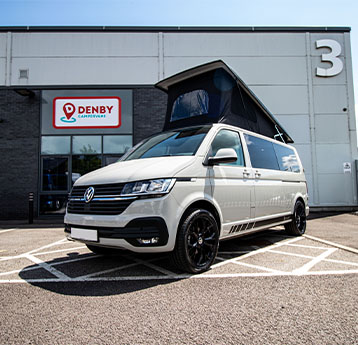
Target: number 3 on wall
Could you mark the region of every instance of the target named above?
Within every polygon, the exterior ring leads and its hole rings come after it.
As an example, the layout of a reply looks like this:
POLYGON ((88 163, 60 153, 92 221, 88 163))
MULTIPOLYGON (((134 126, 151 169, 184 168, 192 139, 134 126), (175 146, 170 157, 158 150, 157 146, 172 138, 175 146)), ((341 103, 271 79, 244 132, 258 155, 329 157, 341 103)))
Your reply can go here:
POLYGON ((324 68, 316 67, 316 75, 323 77, 329 77, 337 75, 343 70, 343 64, 342 60, 338 57, 341 53, 341 45, 337 41, 329 39, 316 40, 316 48, 318 49, 323 47, 327 47, 331 49, 330 53, 321 55, 321 62, 329 62, 333 65, 329 68, 324 68))

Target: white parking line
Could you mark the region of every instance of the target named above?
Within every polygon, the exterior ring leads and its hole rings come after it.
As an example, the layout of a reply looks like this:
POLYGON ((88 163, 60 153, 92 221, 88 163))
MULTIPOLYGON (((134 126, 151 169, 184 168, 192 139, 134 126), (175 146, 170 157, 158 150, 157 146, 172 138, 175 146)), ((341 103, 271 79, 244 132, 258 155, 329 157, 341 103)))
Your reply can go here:
POLYGON ((314 266, 330 255, 337 250, 339 249, 335 248, 329 248, 323 253, 316 257, 306 264, 299 268, 293 271, 294 274, 300 274, 308 272, 314 266))
POLYGON ((302 235, 306 238, 310 239, 314 241, 320 242, 331 246, 345 250, 353 253, 358 254, 358 250, 357 249, 346 246, 333 242, 321 239, 313 236, 307 235, 302 235))
POLYGON ((25 257, 30 260, 36 264, 40 267, 43 268, 55 276, 60 279, 67 280, 67 281, 71 280, 71 278, 56 269, 47 263, 42 261, 42 260, 30 254, 26 254, 25 257))
POLYGON ((8 275, 42 268, 46 270, 57 278, 13 279, 1 279, 0 283, 27 283, 64 282, 87 282, 110 281, 165 280, 212 278, 260 277, 283 276, 329 275, 358 273, 358 263, 339 260, 329 259, 329 256, 339 248, 331 248, 300 244, 296 243, 306 238, 313 239, 306 237, 287 237, 280 241, 264 247, 251 246, 252 251, 229 251, 219 252, 217 258, 220 262, 212 266, 211 272, 198 275, 181 274, 177 274, 152 262, 162 259, 164 257, 158 257, 148 260, 143 260, 132 255, 125 255, 124 258, 135 261, 126 265, 71 278, 54 267, 54 266, 101 257, 98 255, 90 254, 92 255, 80 256, 51 262, 46 262, 37 257, 41 255, 68 252, 74 250, 87 248, 83 245, 73 248, 67 247, 68 242, 65 238, 22 254, 11 257, 5 257, 0 261, 25 258, 31 261, 37 265, 23 268, 23 269, 0 273, 1 278, 8 275), (297 269, 290 272, 286 272, 244 262, 242 261, 252 256, 262 254, 266 252, 289 256, 298 257, 309 259, 309 262, 297 269), (107 274, 128 268, 137 266, 144 265, 162 274, 135 276, 103 277, 99 277, 99 275, 107 274), (215 273, 215 268, 229 264, 229 263, 261 270, 263 272, 251 273, 236 273, 220 274, 215 273), (354 266, 349 270, 311 271, 314 266, 323 261, 354 266), (317 256, 313 256, 283 251, 285 246, 288 251, 288 246, 323 250, 324 252, 317 256), (225 255, 238 255, 228 260, 220 257, 220 254, 225 255), (63 249, 59 249, 42 251, 61 244, 63 249))
POLYGON ((17 228, 12 228, 10 229, 0 230, 0 233, 4 233, 13 231, 19 229, 17 228))

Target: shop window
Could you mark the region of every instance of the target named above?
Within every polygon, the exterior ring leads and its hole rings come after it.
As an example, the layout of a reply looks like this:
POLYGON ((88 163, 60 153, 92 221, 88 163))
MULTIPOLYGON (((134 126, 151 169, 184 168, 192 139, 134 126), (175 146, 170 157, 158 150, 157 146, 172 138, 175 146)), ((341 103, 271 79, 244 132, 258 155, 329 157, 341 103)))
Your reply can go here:
POLYGON ((69 154, 71 149, 70 146, 70 136, 42 136, 41 141, 41 154, 44 154, 48 155, 53 154, 69 154))
POLYGON ((99 154, 102 152, 101 145, 101 136, 73 136, 73 154, 99 154))
POLYGON ((108 136, 103 136, 103 153, 106 154, 123 154, 127 152, 132 146, 132 136, 130 135, 106 135, 108 136))
POLYGON ((42 187, 43 191, 67 191, 68 187, 68 158, 64 157, 44 157, 42 161, 42 187))
POLYGON ((80 177, 87 173, 100 168, 102 165, 101 159, 101 155, 73 155, 72 158, 72 186, 76 180, 80 177))
POLYGON ((67 194, 59 195, 55 195, 51 194, 53 195, 40 195, 40 214, 43 215, 61 215, 65 213, 66 206, 67 202, 67 194))

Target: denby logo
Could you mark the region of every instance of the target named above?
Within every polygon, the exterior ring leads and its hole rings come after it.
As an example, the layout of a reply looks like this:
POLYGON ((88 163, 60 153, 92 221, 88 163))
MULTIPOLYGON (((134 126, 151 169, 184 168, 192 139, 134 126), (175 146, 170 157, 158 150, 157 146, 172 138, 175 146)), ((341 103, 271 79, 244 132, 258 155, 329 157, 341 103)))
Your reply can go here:
POLYGON ((118 97, 75 97, 71 98, 67 97, 58 97, 53 100, 53 126, 56 128, 117 128, 121 126, 121 99, 118 97))

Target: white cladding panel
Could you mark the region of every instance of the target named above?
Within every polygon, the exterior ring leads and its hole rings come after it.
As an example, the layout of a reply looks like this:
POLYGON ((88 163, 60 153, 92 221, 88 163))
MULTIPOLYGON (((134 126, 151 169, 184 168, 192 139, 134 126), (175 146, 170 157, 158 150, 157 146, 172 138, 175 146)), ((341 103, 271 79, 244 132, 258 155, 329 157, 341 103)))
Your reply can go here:
POLYGON ((298 114, 309 114, 308 91, 307 86, 279 86, 271 85, 263 86, 249 85, 253 91, 263 103, 273 114, 277 115, 298 114))
POLYGON ((345 113, 340 115, 316 115, 316 143, 329 143, 331 144, 335 143, 344 143, 349 144, 350 141, 349 134, 348 117, 345 113))
POLYGON ((295 143, 296 144, 310 143, 310 134, 309 115, 277 115, 276 118, 283 127, 291 136, 295 143))
POLYGON ((196 56, 200 57, 205 56, 222 56, 220 57, 237 56, 305 56, 305 35, 301 33, 277 33, 273 34, 269 33, 249 33, 173 33, 165 34, 164 39, 164 55, 174 57, 196 56))
POLYGON ((221 59, 233 69, 246 84, 265 85, 271 84, 288 85, 307 85, 306 57, 266 57, 262 56, 242 57, 231 57, 216 55, 212 55, 209 57, 166 57, 164 61, 165 78, 189 68, 215 60, 221 59))
MULTIPOLYGON (((313 86, 314 100, 314 110, 315 114, 345 114, 344 108, 348 109, 347 87, 344 85, 327 85, 323 86, 313 86)), ((351 110, 354 111, 354 109, 351 110)))
POLYGON ((13 33, 12 53, 13 57, 75 57, 79 58, 92 57, 145 57, 158 55, 158 35, 155 33, 131 33, 121 34, 106 32, 101 33, 13 33))
POLYGON ((71 59, 63 57, 55 58, 30 58, 24 59, 18 58, 14 58, 12 64, 11 82, 13 86, 25 84, 23 79, 19 79, 19 69, 29 69, 29 77, 26 83, 32 85, 51 85, 55 83, 57 85, 79 85, 88 84, 107 85, 150 84, 158 78, 158 70, 157 59, 152 57, 114 57, 83 59, 71 59), (59 69, 63 73, 58 73, 59 69))
POLYGON ((0 33, 0 86, 32 86, 43 88, 54 86, 115 86, 126 87, 155 84, 159 80, 191 67, 218 59, 225 61, 249 86, 293 138, 305 169, 311 206, 357 205, 357 189, 355 178, 354 160, 358 158, 355 143, 355 126, 351 61, 349 41, 349 33, 337 32, 312 33, 306 32, 154 32, 108 32, 50 32, 0 33), (323 77, 317 75, 317 67, 324 73, 331 71, 332 62, 322 61, 324 53, 332 56, 330 47, 317 48, 318 41, 332 43, 341 50, 333 64, 336 75, 323 77), (344 173, 343 165, 346 161, 352 164, 352 173, 344 173), (19 78, 19 69, 28 70, 28 78, 19 78), (7 70, 11 74, 6 78, 7 70))
POLYGON ((7 34, 5 33, 0 33, 0 58, 4 57, 4 58, 6 57, 7 43, 7 34))
POLYGON ((5 85, 6 83, 6 59, 4 58, 0 58, 0 85, 5 85))

